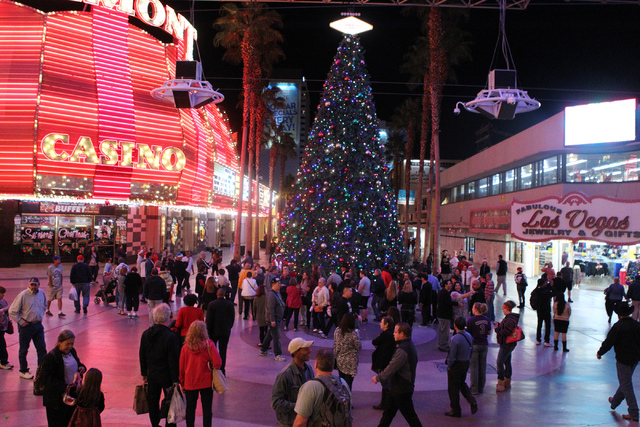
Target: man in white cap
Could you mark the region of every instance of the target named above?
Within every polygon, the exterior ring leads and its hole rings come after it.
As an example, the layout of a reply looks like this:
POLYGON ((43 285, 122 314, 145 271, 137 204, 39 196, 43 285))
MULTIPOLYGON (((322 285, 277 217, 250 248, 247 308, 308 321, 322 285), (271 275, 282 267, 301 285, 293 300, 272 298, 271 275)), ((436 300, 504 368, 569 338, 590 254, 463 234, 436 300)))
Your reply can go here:
POLYGON ((292 362, 283 369, 278 375, 272 389, 272 407, 276 412, 277 422, 280 427, 288 427, 292 426, 296 416, 294 409, 296 404, 299 390, 302 384, 315 377, 314 370, 307 363, 310 359, 312 341, 307 341, 302 338, 298 337, 290 341, 288 346, 288 350, 292 357, 292 362))

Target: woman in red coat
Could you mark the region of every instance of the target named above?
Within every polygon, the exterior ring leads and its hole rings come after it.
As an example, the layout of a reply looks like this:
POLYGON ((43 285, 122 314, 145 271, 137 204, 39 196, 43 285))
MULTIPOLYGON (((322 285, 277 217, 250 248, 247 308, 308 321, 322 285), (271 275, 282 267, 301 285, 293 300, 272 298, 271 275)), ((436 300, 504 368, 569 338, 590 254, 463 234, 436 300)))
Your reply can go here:
POLYGON ((291 278, 287 290, 286 306, 284 316, 284 331, 288 330, 289 322, 293 314, 294 320, 294 331, 297 331, 298 325, 299 314, 302 302, 303 291, 300 284, 298 284, 295 278, 291 278))
POLYGON ((187 401, 186 414, 187 427, 193 427, 195 423, 195 417, 198 395, 200 395, 203 411, 203 427, 212 427, 212 401, 213 397, 212 380, 212 373, 209 367, 211 363, 216 369, 220 369, 222 361, 214 343, 209 339, 205 323, 201 321, 194 321, 189 328, 185 341, 185 345, 182 347, 179 364, 179 376, 180 382, 184 388, 187 401))
POLYGON ((198 300, 196 295, 192 294, 188 294, 183 298, 183 302, 186 306, 181 307, 178 313, 175 328, 180 331, 180 344, 183 345, 188 331, 192 323, 197 320, 204 321, 204 315, 203 311, 195 306, 198 300))

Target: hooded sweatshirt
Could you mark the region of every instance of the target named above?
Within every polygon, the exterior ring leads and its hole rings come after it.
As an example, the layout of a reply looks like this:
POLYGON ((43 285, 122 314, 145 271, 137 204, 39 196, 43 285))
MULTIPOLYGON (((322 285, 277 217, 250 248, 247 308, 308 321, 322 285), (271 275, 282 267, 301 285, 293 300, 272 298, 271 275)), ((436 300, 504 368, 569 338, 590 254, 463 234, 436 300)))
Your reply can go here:
POLYGON ((220 369, 222 362, 221 358, 212 340, 207 340, 208 349, 204 346, 194 351, 189 349, 187 345, 183 346, 180 354, 179 373, 180 383, 184 385, 185 390, 198 390, 212 387, 212 372, 209 370, 208 363, 211 359, 215 368, 220 369))
POLYGON ((177 336, 166 326, 155 324, 142 334, 139 355, 141 370, 141 375, 147 377, 149 382, 158 383, 165 387, 169 386, 179 380, 178 364, 179 354, 179 345, 177 336))

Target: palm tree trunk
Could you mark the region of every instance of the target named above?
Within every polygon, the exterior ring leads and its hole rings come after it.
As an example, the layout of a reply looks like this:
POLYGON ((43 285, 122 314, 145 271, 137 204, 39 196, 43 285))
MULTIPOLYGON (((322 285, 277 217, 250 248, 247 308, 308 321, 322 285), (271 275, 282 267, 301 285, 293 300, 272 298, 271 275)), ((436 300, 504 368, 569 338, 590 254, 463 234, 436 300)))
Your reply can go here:
POLYGON ((404 236, 404 248, 408 250, 409 244, 409 237, 408 228, 409 224, 410 190, 410 182, 411 160, 415 136, 414 127, 415 129, 414 122, 410 119, 407 129, 407 139, 405 151, 405 213, 404 236))
POLYGON ((432 223, 431 223, 433 204, 433 182, 434 160, 435 155, 434 150, 435 146, 432 140, 430 151, 429 174, 428 184, 428 188, 429 194, 427 200, 427 205, 426 236, 425 249, 423 259, 423 263, 426 263, 427 258, 429 253, 431 253, 431 237, 433 236, 432 223))
POLYGON ((260 254, 259 246, 260 238, 260 162, 260 158, 265 117, 265 105, 263 100, 259 99, 257 119, 257 127, 255 145, 255 168, 257 192, 256 203, 256 213, 253 252, 253 256, 254 260, 260 260, 260 254))
POLYGON ((428 121, 430 107, 428 86, 429 80, 429 76, 426 72, 423 81, 422 112, 421 128, 420 147, 420 158, 418 184, 416 199, 416 210, 417 216, 416 227, 417 227, 414 260, 420 260, 421 249, 422 245, 421 240, 422 201, 423 187, 424 165, 428 140, 429 120, 428 121))
POLYGON ((269 187, 270 191, 269 198, 269 202, 267 226, 267 233, 266 248, 269 254, 271 254, 271 243, 273 236, 273 213, 273 190, 275 170, 276 165, 278 158, 278 152, 277 145, 273 144, 270 150, 269 173, 269 187))
POLYGON ((234 241, 234 259, 240 262, 240 250, 242 226, 243 198, 244 177, 247 152, 247 147, 249 136, 249 120, 250 106, 252 95, 252 67, 254 52, 253 48, 250 43, 248 33, 246 33, 241 45, 243 64, 243 89, 244 93, 243 114, 243 127, 240 164, 240 173, 239 196, 237 203, 237 210, 234 241))

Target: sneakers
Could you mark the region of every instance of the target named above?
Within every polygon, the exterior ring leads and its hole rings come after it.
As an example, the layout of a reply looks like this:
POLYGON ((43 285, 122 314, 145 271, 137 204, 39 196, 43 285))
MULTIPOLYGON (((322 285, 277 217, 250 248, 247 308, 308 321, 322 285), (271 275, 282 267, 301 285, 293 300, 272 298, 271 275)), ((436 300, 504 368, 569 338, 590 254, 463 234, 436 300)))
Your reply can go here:
POLYGON ((313 329, 312 332, 315 333, 319 332, 319 329, 313 329))
POLYGON ((20 372, 19 377, 25 379, 30 380, 34 378, 34 377, 31 373, 27 371, 28 372, 20 372))
POLYGON ((62 312, 61 311, 58 315, 58 317, 62 318, 65 317, 67 317, 65 316, 67 315, 62 312))
POLYGON ((8 362, 5 364, 0 364, 0 369, 5 370, 9 370, 13 369, 14 366, 8 362))
POLYGON ((137 312, 134 312, 133 317, 135 318, 139 318, 139 316, 137 312))
POLYGON ((608 401, 610 404, 611 409, 614 410, 616 409, 618 405, 614 405, 613 402, 613 397, 610 397, 609 396, 608 401))
POLYGON ((53 316, 53 313, 47 310, 46 313, 46 315, 51 316, 53 316))
POLYGON ((283 331, 288 331, 288 327, 286 326, 285 325, 283 329, 285 330, 283 331))
POLYGON ((285 358, 280 355, 276 355, 278 356, 275 356, 274 360, 280 362, 285 362, 286 360, 285 358))
POLYGON ((547 342, 545 342, 544 345, 544 347, 553 347, 553 345, 547 342))
POLYGON ((573 303, 573 301, 570 297, 567 301, 567 302, 572 303, 573 303))
POLYGON ((81 310, 77 309, 73 311, 75 312, 74 313, 78 314, 81 312, 79 311, 81 310))
POLYGON ((128 316, 128 318, 131 318, 129 319, 133 318, 133 314, 129 313, 128 316))
POLYGON ((293 331, 296 332, 299 330, 296 328, 294 328, 293 331))
POLYGON ((262 357, 264 357, 268 355, 268 352, 262 351, 260 351, 259 355, 262 357))
POLYGON ((320 337, 327 339, 326 338, 328 337, 322 332, 319 333, 320 337))
POLYGON ((636 417, 634 417, 629 414, 626 414, 622 415, 622 418, 626 420, 639 421, 639 419, 636 415, 636 417))

